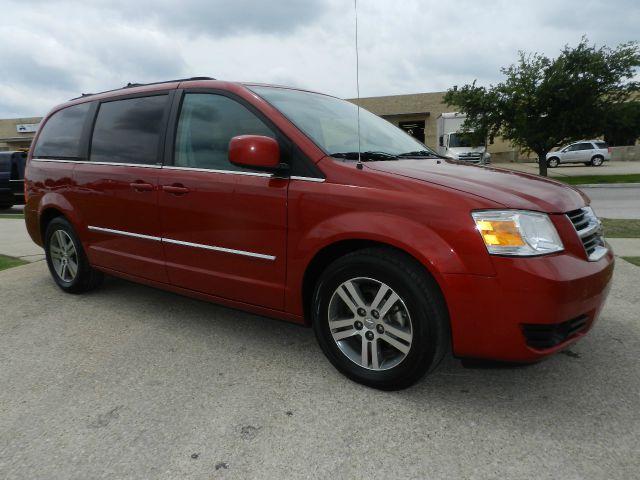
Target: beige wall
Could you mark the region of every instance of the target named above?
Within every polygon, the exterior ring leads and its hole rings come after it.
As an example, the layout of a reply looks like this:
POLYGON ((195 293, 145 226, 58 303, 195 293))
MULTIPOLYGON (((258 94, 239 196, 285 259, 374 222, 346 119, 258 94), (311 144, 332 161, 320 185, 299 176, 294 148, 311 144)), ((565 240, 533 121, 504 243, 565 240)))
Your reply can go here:
POLYGON ((19 124, 34 124, 38 123, 43 119, 40 117, 28 117, 26 118, 0 119, 0 150, 4 151, 21 149, 29 147, 35 133, 21 133, 17 132, 16 127, 19 124))

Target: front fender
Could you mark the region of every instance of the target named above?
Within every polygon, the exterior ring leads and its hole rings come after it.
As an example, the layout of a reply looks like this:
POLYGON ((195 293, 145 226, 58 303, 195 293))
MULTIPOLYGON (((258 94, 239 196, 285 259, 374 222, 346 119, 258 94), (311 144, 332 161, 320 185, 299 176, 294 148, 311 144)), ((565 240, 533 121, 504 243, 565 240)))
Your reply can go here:
POLYGON ((408 218, 383 212, 358 212, 352 211, 339 214, 322 220, 300 236, 292 235, 288 257, 289 265, 289 277, 287 282, 289 293, 287 297, 293 303, 289 305, 291 310, 301 313, 303 308, 301 290, 307 269, 318 253, 336 243, 355 240, 370 241, 394 247, 407 253, 421 263, 432 275, 440 285, 444 284, 443 274, 468 274, 471 273, 486 276, 495 276, 495 271, 477 232, 471 228, 468 232, 457 230, 453 236, 457 237, 457 242, 437 232, 431 225, 408 218))
POLYGON ((302 250, 317 252, 330 245, 339 241, 356 239, 373 241, 390 245, 406 252, 418 260, 434 275, 441 273, 468 273, 472 271, 484 275, 493 275, 494 271, 487 255, 466 257, 459 247, 454 245, 428 225, 414 220, 382 212, 349 212, 324 220, 309 231, 305 237, 300 239, 299 246, 302 250))

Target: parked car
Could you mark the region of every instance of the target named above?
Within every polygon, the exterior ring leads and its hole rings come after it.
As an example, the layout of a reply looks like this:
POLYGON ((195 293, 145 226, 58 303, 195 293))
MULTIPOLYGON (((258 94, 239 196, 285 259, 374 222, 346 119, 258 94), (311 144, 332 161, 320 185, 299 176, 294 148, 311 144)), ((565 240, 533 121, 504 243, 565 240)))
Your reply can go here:
POLYGON ((98 286, 105 273, 259 314, 312 326, 323 352, 338 370, 358 382, 384 390, 407 387, 436 366, 450 349, 457 356, 524 362, 536 361, 566 347, 586 334, 598 317, 609 290, 615 260, 587 197, 576 189, 546 179, 447 160, 381 118, 338 98, 291 88, 200 79, 136 86, 79 98, 54 108, 45 118, 35 140, 27 166, 25 222, 33 241, 44 247, 51 277, 64 292, 80 293, 98 286))
POLYGON ((27 155, 24 151, 0 151, 0 209, 6 209, 18 204, 24 204, 24 173, 27 155))
POLYGON ((606 161, 611 160, 611 150, 606 142, 599 140, 587 140, 570 144, 557 151, 548 153, 546 157, 548 167, 554 168, 563 163, 582 163, 596 167, 600 166, 606 161))

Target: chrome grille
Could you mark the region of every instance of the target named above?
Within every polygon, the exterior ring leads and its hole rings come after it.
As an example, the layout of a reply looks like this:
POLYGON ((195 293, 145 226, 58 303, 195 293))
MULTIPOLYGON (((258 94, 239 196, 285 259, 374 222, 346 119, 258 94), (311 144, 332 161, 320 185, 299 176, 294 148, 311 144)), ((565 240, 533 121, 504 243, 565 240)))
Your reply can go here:
POLYGON ((460 153, 458 156, 459 160, 471 162, 473 163, 480 162, 482 157, 482 154, 477 152, 471 152, 467 153, 460 153))
POLYGON ((602 224, 593 211, 591 207, 585 207, 580 209, 568 212, 566 215, 572 223, 584 247, 590 261, 595 261, 600 259, 606 254, 607 250, 604 240, 602 224))

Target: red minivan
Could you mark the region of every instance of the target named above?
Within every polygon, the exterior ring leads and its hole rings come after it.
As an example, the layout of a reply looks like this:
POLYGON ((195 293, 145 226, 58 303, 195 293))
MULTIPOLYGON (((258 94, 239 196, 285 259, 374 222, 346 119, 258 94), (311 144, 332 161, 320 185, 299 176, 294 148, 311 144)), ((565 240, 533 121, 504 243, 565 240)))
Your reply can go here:
POLYGON ((198 78, 143 85, 78 98, 53 109, 42 122, 30 153, 26 173, 26 225, 33 240, 44 247, 52 278, 66 292, 81 293, 97 286, 105 273, 256 313, 312 326, 323 351, 336 368, 354 380, 383 390, 407 387, 437 365, 450 349, 455 356, 522 362, 535 361, 565 348, 588 332, 605 304, 615 261, 587 197, 578 190, 547 179, 447 160, 384 120, 339 98, 296 89, 198 78))

